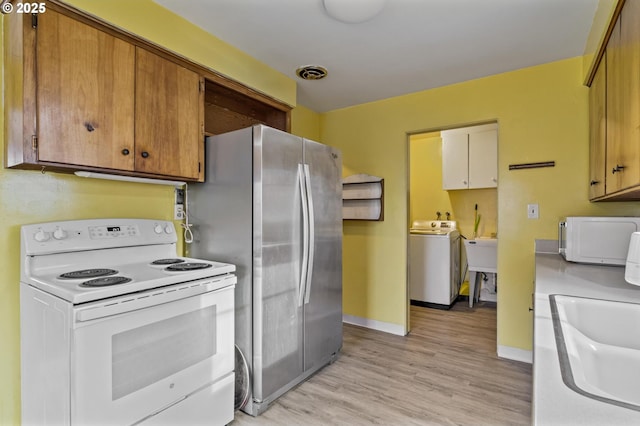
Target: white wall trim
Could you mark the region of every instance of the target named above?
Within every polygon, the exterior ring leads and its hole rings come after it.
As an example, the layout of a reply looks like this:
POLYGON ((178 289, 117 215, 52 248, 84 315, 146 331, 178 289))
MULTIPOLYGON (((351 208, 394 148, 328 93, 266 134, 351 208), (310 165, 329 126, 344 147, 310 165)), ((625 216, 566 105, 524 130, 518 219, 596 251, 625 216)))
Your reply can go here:
POLYGON ((403 326, 391 323, 384 322, 350 315, 343 314, 343 322, 346 323, 380 331, 392 334, 403 336, 407 334, 403 326))
POLYGON ((527 363, 532 364, 533 362, 533 352, 529 350, 525 350, 517 348, 505 346, 498 345, 497 350, 498 357, 527 363))

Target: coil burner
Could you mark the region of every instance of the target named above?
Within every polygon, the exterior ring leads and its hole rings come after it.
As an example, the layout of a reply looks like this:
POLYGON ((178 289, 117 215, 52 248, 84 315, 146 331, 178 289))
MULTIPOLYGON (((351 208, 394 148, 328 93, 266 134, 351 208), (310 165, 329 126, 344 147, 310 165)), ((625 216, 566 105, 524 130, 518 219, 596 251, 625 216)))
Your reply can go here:
POLYGON ((132 281, 131 278, 124 277, 120 276, 110 276, 104 277, 94 279, 81 283, 80 286, 85 287, 101 287, 122 284, 132 281))
POLYGON ((118 274, 118 270, 99 268, 101 269, 87 269, 75 271, 70 272, 59 275, 58 278, 63 279, 85 279, 118 274))
POLYGON ((212 267, 212 265, 207 263, 202 263, 189 262, 185 263, 174 264, 164 269, 167 271, 172 271, 176 272, 189 271, 204 269, 212 267))
POLYGON ((164 259, 160 259, 156 260, 151 263, 153 265, 169 265, 182 263, 186 262, 182 259, 174 258, 168 258, 164 259))

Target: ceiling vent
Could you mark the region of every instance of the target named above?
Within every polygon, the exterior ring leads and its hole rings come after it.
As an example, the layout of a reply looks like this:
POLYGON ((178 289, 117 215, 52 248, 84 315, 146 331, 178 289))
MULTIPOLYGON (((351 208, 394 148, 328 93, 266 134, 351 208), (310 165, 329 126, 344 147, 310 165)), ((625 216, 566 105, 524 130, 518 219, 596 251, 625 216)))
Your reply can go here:
POLYGON ((305 80, 318 80, 322 79, 326 77, 328 73, 327 69, 321 66, 315 65, 309 65, 298 68, 296 71, 296 75, 301 78, 305 80))

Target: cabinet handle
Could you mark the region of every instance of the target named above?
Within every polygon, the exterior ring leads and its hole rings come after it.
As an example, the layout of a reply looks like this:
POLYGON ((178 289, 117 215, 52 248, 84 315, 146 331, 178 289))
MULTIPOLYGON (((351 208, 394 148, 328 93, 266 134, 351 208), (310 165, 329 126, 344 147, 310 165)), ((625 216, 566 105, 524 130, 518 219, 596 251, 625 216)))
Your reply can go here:
POLYGON ((96 129, 95 128, 91 123, 87 122, 85 122, 84 125, 87 130, 87 131, 92 132, 96 129))
POLYGON ((147 158, 149 157, 149 153, 145 151, 144 150, 141 154, 141 155, 143 158, 147 158))
POLYGON ((600 181, 593 180, 591 181, 590 182, 590 186, 592 186, 596 185, 600 183, 600 181))
POLYGON ((125 148, 126 149, 124 149, 121 151, 124 156, 129 155, 130 151, 129 150, 125 148))
MULTIPOLYGON (((531 296, 531 305, 528 309, 530 313, 531 312, 534 311, 535 305, 535 293, 532 293, 531 296)), ((535 287, 535 283, 534 281, 534 285, 535 287)))
POLYGON ((625 168, 624 166, 616 165, 616 167, 612 169, 612 174, 615 174, 616 172, 620 172, 625 168))

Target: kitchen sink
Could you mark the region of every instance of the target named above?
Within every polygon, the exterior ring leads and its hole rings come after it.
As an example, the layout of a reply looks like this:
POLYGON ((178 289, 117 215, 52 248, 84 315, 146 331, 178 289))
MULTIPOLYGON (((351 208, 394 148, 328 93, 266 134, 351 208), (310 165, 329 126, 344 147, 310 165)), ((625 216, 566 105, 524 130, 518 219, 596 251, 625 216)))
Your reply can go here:
POLYGON ((640 393, 637 388, 640 381, 640 309, 640 304, 561 295, 550 295, 552 317, 563 382, 571 389, 587 397, 634 410, 640 411, 640 393))

